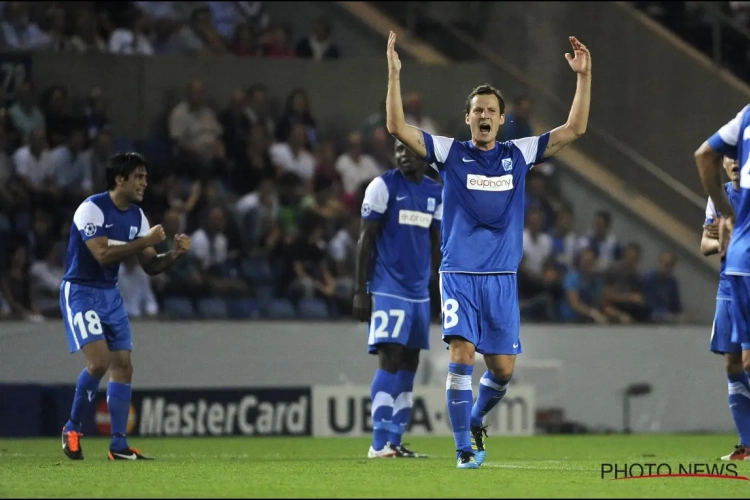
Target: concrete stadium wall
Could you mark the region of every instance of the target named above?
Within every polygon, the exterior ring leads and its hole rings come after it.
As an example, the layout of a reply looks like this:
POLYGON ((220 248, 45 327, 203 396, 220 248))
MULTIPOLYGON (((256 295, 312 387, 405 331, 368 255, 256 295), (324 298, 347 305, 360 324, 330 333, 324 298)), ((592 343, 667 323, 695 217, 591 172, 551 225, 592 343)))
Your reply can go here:
MULTIPOLYGON (((632 401, 632 428, 637 432, 731 431, 733 427, 727 404, 727 386, 721 358, 708 352, 710 327, 600 327, 524 325, 521 338, 524 353, 518 357, 514 383, 534 387, 537 408, 563 408, 567 418, 594 428, 622 429, 622 389, 633 383, 647 382, 653 386, 653 393, 632 401)), ((215 389, 316 386, 369 386, 377 360, 365 352, 366 332, 363 325, 349 322, 332 323, 272 322, 134 322, 134 386, 139 389, 215 389)), ((0 323, 0 384, 74 384, 84 363, 81 354, 69 355, 62 326, 58 320, 39 325, 28 323, 0 323)), ((440 338, 440 326, 432 325, 432 350, 423 354, 415 390, 444 387, 448 357, 440 338)), ((475 379, 483 373, 479 359, 475 379)))

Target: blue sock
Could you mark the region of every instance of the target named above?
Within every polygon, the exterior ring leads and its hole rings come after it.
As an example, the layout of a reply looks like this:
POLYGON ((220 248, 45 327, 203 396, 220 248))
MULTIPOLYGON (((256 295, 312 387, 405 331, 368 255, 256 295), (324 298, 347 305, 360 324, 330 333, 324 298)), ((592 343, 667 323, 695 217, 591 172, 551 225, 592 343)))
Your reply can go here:
POLYGON ((411 416, 413 400, 412 399, 414 380, 416 373, 399 369, 397 373, 397 380, 396 385, 397 389, 393 407, 393 413, 391 429, 388 436, 388 441, 395 446, 401 445, 403 435, 408 425, 411 416))
POLYGON ((371 395, 372 403, 371 410, 373 430, 373 436, 372 447, 377 451, 382 450, 388 441, 388 435, 391 427, 393 412, 394 397, 393 396, 396 391, 397 375, 378 368, 375 374, 371 387, 371 395))
POLYGON ((448 413, 457 451, 465 451, 472 452, 470 430, 471 409, 473 400, 472 383, 473 366, 454 363, 450 363, 446 386, 448 413))
POLYGON ((107 394, 107 403, 109 408, 112 438, 110 448, 114 450, 122 450, 128 448, 126 435, 131 399, 131 385, 109 381, 108 385, 107 394))
POLYGON ((728 397, 730 409, 740 438, 740 443, 746 446, 750 446, 750 385, 748 379, 748 374, 744 372, 740 374, 728 374, 728 397))
POLYGON ((495 378, 488 369, 480 380, 479 391, 478 397, 471 410, 471 427, 478 427, 482 425, 483 417, 500 402, 507 392, 507 388, 511 378, 505 379, 495 378))
POLYGON ((75 393, 69 419, 65 426, 65 431, 72 431, 81 432, 82 426, 82 422, 85 413, 94 399, 99 388, 100 380, 92 376, 87 369, 83 369, 77 380, 75 393))

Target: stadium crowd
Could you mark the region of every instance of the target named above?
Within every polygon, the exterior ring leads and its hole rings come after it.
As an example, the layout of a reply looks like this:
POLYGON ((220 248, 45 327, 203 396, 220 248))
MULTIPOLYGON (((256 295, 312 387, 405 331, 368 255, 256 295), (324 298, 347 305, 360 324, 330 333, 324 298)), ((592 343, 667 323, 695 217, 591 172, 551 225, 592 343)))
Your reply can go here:
MULTIPOLYGON (((0 318, 39 320, 60 316, 59 291, 73 211, 87 195, 106 190, 105 166, 115 151, 138 150, 149 161, 149 184, 142 206, 151 224, 163 224, 168 239, 156 250, 169 251, 174 233, 188 233, 193 240, 190 254, 167 272, 150 279, 133 258, 121 265, 120 286, 130 317, 219 318, 346 318, 350 313, 360 204, 369 181, 395 166, 393 140, 386 131, 384 104, 344 138, 321 136, 313 105, 303 87, 281 97, 259 83, 237 90, 223 109, 212 109, 206 102, 209 91, 201 80, 187 83, 182 100, 168 113, 168 136, 137 140, 113 136, 107 89, 94 87, 87 96, 70 96, 64 84, 47 82, 40 90, 30 80, 19 85, 12 99, 0 98, 0 318), (270 98, 286 98, 282 112, 276 116, 269 105, 270 98)), ((573 211, 560 194, 554 163, 538 165, 527 177, 527 214, 519 286, 522 314, 525 320, 612 323, 685 320, 674 270, 676 255, 663 251, 654 269, 643 273, 639 243, 623 244, 611 230, 611 214, 598 211, 586 234, 576 234, 573 211)), ((202 56, 232 49, 237 55, 251 55, 236 34, 245 29, 260 35, 259 54, 271 57, 339 57, 335 44, 320 45, 331 27, 323 20, 316 21, 313 36, 301 38, 293 50, 280 31, 277 46, 272 35, 279 25, 268 20, 260 2, 132 2, 127 9, 111 7, 118 3, 48 2, 42 11, 34 3, 4 2, 3 36, 6 47, 57 50, 166 53, 160 48, 173 42, 183 52, 202 56), (134 20, 129 34, 106 23, 106 19, 134 20), (162 20, 175 29, 166 42, 157 27, 162 20), (144 18, 153 29, 148 39, 142 37, 144 18), (242 14, 228 12, 220 9, 244 9, 242 14)), ((526 97, 514 99, 502 132, 506 140, 532 135, 529 123, 533 103, 526 97)), ((425 111, 418 93, 403 96, 407 121, 433 134, 445 133, 425 111)), ((433 318, 440 318, 438 281, 435 275, 431 285, 433 318)))

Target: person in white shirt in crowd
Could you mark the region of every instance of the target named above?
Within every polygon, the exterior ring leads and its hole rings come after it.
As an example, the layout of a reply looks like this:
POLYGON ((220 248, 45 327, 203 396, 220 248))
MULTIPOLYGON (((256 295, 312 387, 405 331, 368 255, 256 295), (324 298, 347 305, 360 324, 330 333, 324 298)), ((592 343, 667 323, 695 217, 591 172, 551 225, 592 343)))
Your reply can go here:
POLYGON ((40 195, 57 193, 54 176, 55 168, 53 157, 47 146, 46 132, 44 128, 36 128, 29 135, 29 144, 18 149, 13 156, 16 174, 25 181, 32 192, 40 195))
POLYGON ((93 185, 91 167, 91 158, 89 154, 85 154, 84 148, 86 140, 86 133, 85 129, 78 127, 70 131, 66 143, 53 149, 51 153, 55 167, 55 178, 57 187, 67 196, 83 199, 93 194, 93 185))
POLYGON ((127 313, 130 318, 154 317, 158 315, 159 307, 153 291, 149 277, 140 265, 137 256, 133 256, 122 262, 118 274, 118 284, 127 313))
POLYGON ((30 21, 28 17, 27 2, 12 1, 5 3, 1 18, 0 28, 4 40, 4 45, 15 50, 36 50, 48 47, 51 42, 50 37, 35 23, 30 21))
POLYGON ((552 238, 547 234, 542 231, 542 214, 538 209, 532 208, 527 211, 526 216, 526 227, 523 234, 523 265, 530 271, 535 274, 541 274, 545 262, 552 256, 553 248, 552 238))
POLYGON ((592 231, 587 235, 579 239, 578 250, 586 248, 592 249, 597 257, 596 271, 605 271, 609 270, 613 263, 619 260, 622 254, 622 248, 616 236, 611 233, 611 217, 608 211, 601 210, 596 212, 592 224, 592 231))
POLYGON ((403 96, 402 102, 406 123, 432 135, 439 135, 439 129, 436 123, 428 116, 424 114, 421 96, 415 92, 410 92, 403 96))
POLYGON ((275 166, 282 171, 295 173, 307 183, 309 184, 315 172, 316 163, 315 158, 305 147, 307 139, 307 134, 304 124, 298 123, 292 126, 290 135, 287 142, 280 142, 271 146, 270 151, 271 159, 275 166))
POLYGON ((353 217, 348 220, 347 225, 339 230, 331 240, 328 246, 329 256, 333 264, 333 273, 336 284, 336 294, 339 299, 343 301, 350 301, 353 295, 356 249, 360 225, 360 217, 353 217))
POLYGON ((18 86, 17 93, 17 99, 16 103, 12 105, 8 111, 12 124, 21 136, 25 143, 31 131, 45 126, 45 117, 41 110, 37 104, 35 89, 31 82, 27 81, 22 83, 18 86))
POLYGON ((191 158, 195 158, 205 161, 210 161, 215 158, 223 158, 225 153, 223 144, 221 140, 223 130, 214 111, 205 104, 206 87, 201 80, 195 80, 188 85, 186 99, 178 104, 172 111, 169 118, 169 135, 176 145, 180 153, 191 158))
POLYGON ((347 195, 353 195, 362 183, 368 182, 384 173, 379 169, 377 164, 371 156, 363 153, 362 135, 359 131, 354 131, 349 134, 347 138, 347 150, 338 159, 336 163, 336 170, 341 178, 344 190, 347 195))
POLYGON ((31 285, 31 293, 42 315, 46 317, 60 317, 60 311, 59 304, 60 286, 65 272, 64 265, 64 256, 62 252, 62 241, 57 241, 51 245, 45 253, 46 255, 43 260, 37 260, 32 263, 29 270, 31 285))
POLYGON ((153 48, 145 32, 148 26, 149 20, 148 16, 138 8, 134 8, 131 14, 130 22, 128 27, 116 29, 112 34, 109 41, 109 52, 117 54, 136 55, 145 55, 150 56, 154 53, 153 48))

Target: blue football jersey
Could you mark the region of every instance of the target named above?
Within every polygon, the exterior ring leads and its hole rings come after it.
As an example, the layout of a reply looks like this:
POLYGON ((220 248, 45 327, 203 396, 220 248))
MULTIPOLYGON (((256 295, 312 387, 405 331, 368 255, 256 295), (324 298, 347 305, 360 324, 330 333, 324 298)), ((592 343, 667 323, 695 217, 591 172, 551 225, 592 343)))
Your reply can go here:
POLYGON ((396 168, 374 179, 367 187, 361 209, 363 220, 379 220, 384 222, 376 239, 372 267, 368 276, 368 288, 370 293, 388 295, 417 300, 429 299, 430 260, 430 227, 434 224, 439 226, 442 215, 442 188, 438 182, 425 176, 419 184, 408 179, 396 168))
POLYGON ((440 269, 445 272, 486 273, 517 273, 523 250, 524 208, 525 177, 534 164, 540 161, 549 139, 549 134, 496 143, 494 150, 483 151, 474 147, 471 141, 461 142, 446 137, 434 136, 424 132, 428 161, 441 175, 444 187, 443 191, 444 213, 441 232, 443 258, 440 269))
POLYGON ((71 227, 66 260, 66 270, 63 280, 99 288, 112 288, 116 286, 120 263, 102 265, 94 257, 86 245, 85 240, 106 236, 110 245, 122 245, 146 235, 150 228, 146 216, 138 206, 133 204, 126 210, 120 210, 114 204, 108 192, 105 192, 88 197, 76 210, 71 227))
POLYGON ((750 275, 750 105, 747 105, 730 121, 708 139, 709 145, 716 151, 728 157, 739 161, 740 169, 740 188, 738 204, 736 208, 736 217, 733 235, 727 251, 725 274, 750 275))
MULTIPOLYGON (((720 278, 717 294, 717 298, 726 299, 731 299, 731 289, 725 273, 726 263, 726 257, 721 257, 720 278)), ((731 181, 724 184, 724 188, 730 202, 735 211, 738 210, 740 194, 740 190, 735 190, 731 181)), ((709 224, 713 223, 715 219, 722 215, 716 210, 713 201, 709 196, 707 204, 705 224, 709 224)))

